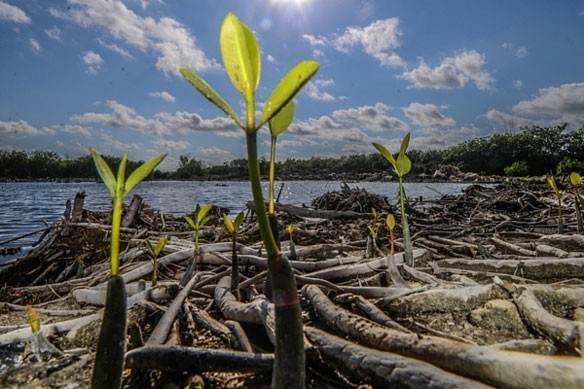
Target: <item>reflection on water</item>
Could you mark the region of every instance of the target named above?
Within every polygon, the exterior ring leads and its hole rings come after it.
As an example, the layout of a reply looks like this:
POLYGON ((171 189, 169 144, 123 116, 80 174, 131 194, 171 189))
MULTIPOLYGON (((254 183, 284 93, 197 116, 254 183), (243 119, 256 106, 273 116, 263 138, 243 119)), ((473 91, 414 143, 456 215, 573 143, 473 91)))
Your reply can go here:
MULTIPOLYGON (((9 243, 1 243, 8 240, 42 228, 61 219, 68 199, 72 200, 77 192, 86 191, 85 208, 93 210, 104 210, 109 208, 110 198, 103 184, 94 182, 80 183, 35 183, 0 183, 0 248, 11 247, 21 247, 24 252, 28 251, 39 238, 38 234, 9 243)), ((168 214, 180 215, 192 212, 197 203, 210 203, 230 209, 231 213, 235 214, 244 209, 251 198, 250 184, 246 182, 185 181, 141 182, 132 192, 141 195, 153 208, 168 214)), ((281 203, 309 206, 313 199, 327 192, 340 189, 341 183, 337 181, 291 181, 285 183, 280 198, 281 203)), ((451 183, 406 183, 406 192, 409 197, 422 197, 426 200, 438 199, 442 195, 459 193, 469 184, 451 183)), ((397 183, 363 182, 348 184, 352 187, 358 186, 371 192, 387 196, 392 203, 397 203, 397 183)), ((10 259, 14 256, 0 258, 0 262, 10 259)), ((281 185, 276 184, 276 194, 281 185)), ((126 201, 132 198, 130 194, 126 201)))

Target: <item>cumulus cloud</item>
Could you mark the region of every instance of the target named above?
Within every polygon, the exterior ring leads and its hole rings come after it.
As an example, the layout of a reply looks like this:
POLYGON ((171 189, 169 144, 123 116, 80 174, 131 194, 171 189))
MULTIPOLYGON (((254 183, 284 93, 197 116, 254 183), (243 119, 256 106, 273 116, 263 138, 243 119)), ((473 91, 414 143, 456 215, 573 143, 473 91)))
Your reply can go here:
POLYGON ((128 50, 124 49, 117 45, 113 43, 107 43, 102 40, 103 39, 97 38, 98 42, 104 47, 121 55, 124 57, 133 59, 134 57, 130 54, 128 50))
POLYGON ((204 160, 208 163, 214 165, 220 164, 231 161, 236 157, 230 152, 226 150, 222 149, 218 147, 207 147, 205 148, 199 148, 196 153, 197 156, 204 160))
POLYGON ((328 102, 336 100, 335 96, 321 89, 325 88, 329 86, 334 86, 335 84, 334 80, 330 79, 326 80, 319 79, 309 83, 306 87, 305 92, 308 97, 315 100, 326 102, 328 102))
POLYGON ((22 23, 27 24, 31 23, 31 20, 26 14, 23 10, 17 7, 6 3, 0 0, 0 20, 4 20, 17 23, 22 23))
POLYGON ((451 147, 469 139, 477 138, 484 135, 480 129, 474 126, 462 126, 457 128, 451 128, 445 129, 437 127, 430 127, 419 130, 412 139, 410 149, 426 150, 433 149, 443 149, 451 147))
POLYGON ((470 82, 474 83, 478 89, 485 90, 492 87, 494 80, 488 72, 483 70, 484 65, 486 64, 485 55, 474 50, 458 52, 455 56, 445 58, 440 65, 432 68, 422 59, 420 59, 420 64, 417 68, 403 74, 399 77, 412 83, 411 87, 420 88, 445 89, 461 88, 465 86, 470 82))
POLYGON ((82 126, 78 125, 64 125, 62 129, 64 132, 72 134, 79 135, 86 137, 90 137, 92 135, 91 134, 90 130, 82 126))
POLYGON ((44 30, 45 34, 50 38, 56 40, 61 40, 61 30, 56 26, 54 26, 50 28, 44 30))
POLYGON ((162 139, 158 140, 157 141, 157 145, 158 145, 165 149, 174 150, 183 150, 188 149, 192 146, 189 142, 185 141, 174 141, 162 139))
POLYGON ((580 125, 584 120, 584 83, 571 83, 569 84, 564 84, 558 87, 551 87, 540 89, 538 95, 531 100, 521 101, 513 107, 513 111, 520 114, 524 114, 536 116, 544 116, 553 117, 572 124, 580 125))
POLYGON ((490 110, 483 116, 490 121, 495 129, 499 131, 510 132, 516 132, 520 131, 524 127, 528 127, 534 124, 534 121, 523 117, 512 115, 496 110, 490 110))
POLYGON ((84 53, 82 58, 84 63, 87 65, 87 73, 94 75, 99 72, 103 63, 104 62, 102 58, 99 54, 92 51, 88 51, 84 53))
POLYGON ((187 134, 191 132, 212 132, 215 134, 223 136, 237 136, 241 135, 241 130, 234 124, 232 120, 226 117, 219 117, 211 119, 204 119, 196 113, 178 112, 173 114, 165 112, 159 113, 150 118, 147 118, 136 113, 134 109, 115 101, 111 100, 107 102, 107 107, 112 111, 103 113, 97 112, 90 112, 70 117, 73 122, 84 124, 91 123, 95 123, 108 126, 115 128, 132 129, 148 135, 162 137, 174 134, 187 134))
POLYGON ((42 129, 38 129, 34 127, 25 121, 21 120, 19 121, 0 121, 0 135, 5 136, 13 137, 24 136, 39 136, 54 135, 56 132, 50 128, 44 127, 42 129))
POLYGON ((528 51, 527 47, 523 46, 520 46, 516 48, 513 44, 508 42, 504 42, 501 47, 508 50, 512 52, 515 57, 519 58, 523 58, 528 55, 528 51))
POLYGON ((388 116, 389 107, 382 103, 378 103, 373 106, 365 106, 334 111, 332 115, 334 119, 344 124, 348 124, 365 130, 369 130, 375 132, 379 132, 389 130, 407 131, 408 127, 406 123, 396 118, 388 116))
POLYGON ((29 43, 31 47, 34 51, 38 53, 41 51, 41 47, 39 43, 36 39, 32 38, 30 38, 29 41, 29 43))
POLYGON ((154 92, 148 93, 149 96, 159 98, 167 102, 174 102, 176 99, 173 95, 166 91, 161 91, 163 92, 154 92))
POLYGON ((347 27, 342 34, 333 34, 329 36, 325 36, 303 35, 310 45, 318 51, 315 55, 321 54, 321 49, 329 46, 341 52, 347 54, 357 47, 367 54, 377 59, 382 66, 395 67, 406 67, 405 63, 398 54, 392 51, 401 45, 400 38, 402 34, 399 29, 399 19, 394 17, 382 20, 378 20, 365 27, 347 27))
POLYGON ((422 127, 449 126, 455 125, 455 120, 442 114, 437 106, 433 104, 429 104, 411 103, 410 105, 402 109, 405 115, 416 125, 422 127))
POLYGON ((159 55, 155 66, 166 74, 178 74, 179 66, 186 66, 200 72, 221 67, 214 60, 208 59, 205 55, 197 46, 195 39, 184 25, 169 17, 163 17, 158 20, 148 17, 141 17, 126 7, 122 1, 92 0, 69 0, 70 9, 65 12, 51 7, 50 12, 53 16, 72 21, 84 27, 97 27, 105 29, 112 37, 126 44, 145 52, 151 50, 159 55))

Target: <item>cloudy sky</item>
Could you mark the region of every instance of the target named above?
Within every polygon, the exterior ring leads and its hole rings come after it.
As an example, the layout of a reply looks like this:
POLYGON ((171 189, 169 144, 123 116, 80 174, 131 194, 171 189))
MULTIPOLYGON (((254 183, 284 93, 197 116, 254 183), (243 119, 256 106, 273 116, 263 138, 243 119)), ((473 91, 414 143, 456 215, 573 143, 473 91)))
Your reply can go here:
MULTIPOLYGON (((179 66, 197 71, 241 113, 244 105, 224 72, 217 35, 226 13, 233 12, 254 31, 262 49, 262 77, 257 95, 261 104, 279 80, 297 62, 313 58, 322 64, 315 78, 297 98, 295 123, 279 139, 279 158, 330 157, 375 152, 370 142, 379 142, 394 150, 405 133, 412 132, 412 148, 441 149, 474 137, 519 130, 522 126, 570 123, 576 129, 584 123, 584 0, 494 0, 490 1, 432 0, 123 0, 0 0, 0 149, 49 150, 73 158, 86 154, 90 145, 103 154, 118 155, 128 149, 131 160, 146 159, 164 151, 171 153, 163 168, 174 169, 179 156, 187 153, 212 165, 245 156, 244 133, 178 75, 179 66)), ((262 130, 262 153, 266 152, 267 130, 262 130)))

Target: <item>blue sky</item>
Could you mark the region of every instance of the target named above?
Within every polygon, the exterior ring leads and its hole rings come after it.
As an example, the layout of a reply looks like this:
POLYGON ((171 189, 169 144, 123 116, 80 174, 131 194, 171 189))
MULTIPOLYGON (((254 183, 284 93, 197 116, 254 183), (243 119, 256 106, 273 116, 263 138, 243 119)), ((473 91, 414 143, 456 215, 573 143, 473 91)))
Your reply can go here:
MULTIPOLYGON (((126 149, 133 160, 146 159, 164 151, 170 154, 162 168, 175 169, 179 155, 187 154, 213 165, 245 156, 244 134, 178 75, 178 67, 187 67, 198 72, 241 113, 244 104, 223 70, 218 38, 221 23, 227 12, 233 12, 254 31, 262 49, 262 76, 256 99, 262 103, 280 79, 295 63, 312 58, 322 64, 318 74, 297 98, 295 122, 279 140, 278 159, 340 156, 375 152, 372 141, 396 150, 405 133, 412 133, 411 149, 443 149, 468 139, 503 132, 516 132, 523 126, 569 123, 578 129, 584 122, 584 1, 524 0, 461 1, 369 0, 133 0, 117 1, 95 0, 0 0, 0 149, 50 150, 72 159, 85 154, 90 145, 103 154, 120 155, 126 149)), ((267 157, 267 130, 262 130, 260 151, 267 157)))

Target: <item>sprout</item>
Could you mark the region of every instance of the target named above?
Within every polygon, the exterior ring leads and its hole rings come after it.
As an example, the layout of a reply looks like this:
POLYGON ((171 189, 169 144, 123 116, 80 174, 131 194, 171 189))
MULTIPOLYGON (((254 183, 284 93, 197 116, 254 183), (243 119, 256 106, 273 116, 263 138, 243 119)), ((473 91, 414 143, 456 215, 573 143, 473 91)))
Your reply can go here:
POLYGON ((232 292, 236 295, 237 299, 240 300, 239 285, 239 263, 237 253, 237 231, 242 223, 243 222, 244 214, 243 212, 239 212, 233 222, 227 214, 223 213, 223 220, 226 227, 231 235, 232 241, 232 265, 231 284, 231 288, 232 292))
POLYGON ((158 241, 154 248, 148 239, 145 242, 153 264, 152 286, 156 286, 158 277, 158 262, 157 260, 159 255, 162 251, 166 244, 168 240, 168 236, 162 236, 158 241))
POLYGON ((187 215, 183 217, 186 218, 185 219, 194 231, 194 254, 193 258, 186 271, 181 281, 181 286, 185 286, 193 275, 196 266, 196 262, 198 257, 200 253, 199 241, 199 237, 200 231, 204 225, 208 222, 209 218, 207 216, 213 205, 208 203, 202 206, 202 207, 198 204, 196 205, 194 213, 194 219, 187 215))
POLYGON ((564 228, 562 206, 561 197, 562 195, 556 184, 555 180, 553 176, 548 176, 547 179, 548 184, 552 189, 554 192, 557 198, 558 202, 558 211, 559 215, 558 224, 558 233, 562 235, 564 228))

